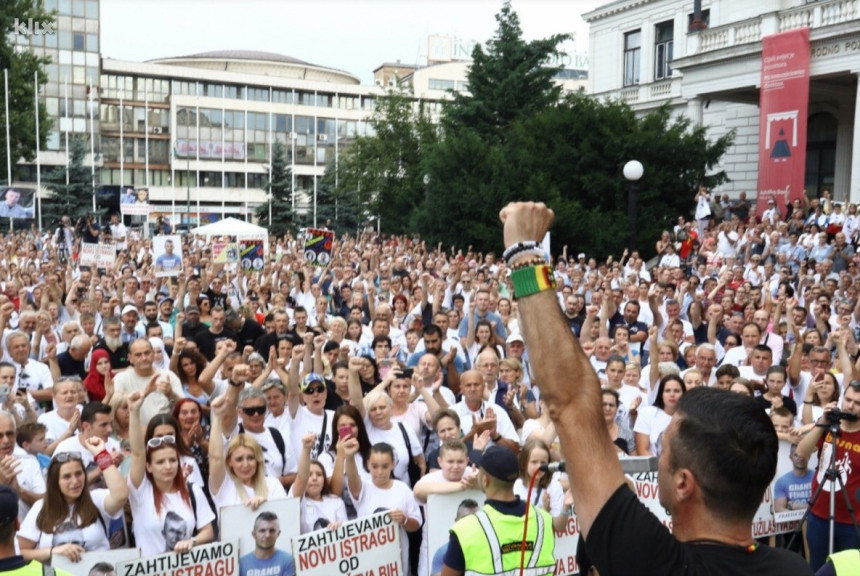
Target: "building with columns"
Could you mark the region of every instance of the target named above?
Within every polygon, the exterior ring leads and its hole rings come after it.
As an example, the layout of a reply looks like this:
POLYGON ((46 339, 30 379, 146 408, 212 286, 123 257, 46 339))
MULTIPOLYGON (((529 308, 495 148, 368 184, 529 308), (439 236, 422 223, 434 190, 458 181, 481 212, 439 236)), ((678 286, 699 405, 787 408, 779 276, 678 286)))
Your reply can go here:
POLYGON ((707 127, 710 136, 717 138, 733 128, 736 132, 735 142, 722 161, 731 180, 719 189, 733 194, 744 190, 754 197, 757 186, 759 150, 759 103, 761 83, 762 38, 774 34, 805 27, 810 29, 810 83, 805 182, 808 196, 817 197, 823 189, 832 189, 835 198, 860 203, 860 4, 859 0, 761 0, 755 3, 744 0, 702 0, 697 25, 692 0, 616 0, 583 15, 590 26, 590 93, 596 97, 621 99, 636 110, 645 111, 668 101, 677 114, 684 114, 707 127))

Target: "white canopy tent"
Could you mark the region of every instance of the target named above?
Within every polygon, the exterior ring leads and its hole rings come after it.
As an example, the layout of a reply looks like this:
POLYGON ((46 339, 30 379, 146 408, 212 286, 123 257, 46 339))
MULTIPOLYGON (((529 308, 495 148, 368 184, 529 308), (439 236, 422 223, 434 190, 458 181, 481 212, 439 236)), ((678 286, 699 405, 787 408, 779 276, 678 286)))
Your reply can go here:
POLYGON ((191 230, 192 234, 210 237, 215 236, 231 236, 239 238, 252 238, 257 239, 262 238, 268 240, 269 233, 267 229, 232 217, 228 217, 213 223, 195 228, 191 230))

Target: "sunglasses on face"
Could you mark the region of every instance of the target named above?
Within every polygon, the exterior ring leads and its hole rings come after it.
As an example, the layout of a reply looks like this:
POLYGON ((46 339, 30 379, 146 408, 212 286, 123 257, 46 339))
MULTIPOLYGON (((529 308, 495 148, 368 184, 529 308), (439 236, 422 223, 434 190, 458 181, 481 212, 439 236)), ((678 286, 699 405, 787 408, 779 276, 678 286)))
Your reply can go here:
POLYGON ((320 385, 306 388, 303 393, 308 395, 319 394, 323 393, 326 389, 325 386, 320 385))
POLYGON ((248 416, 259 415, 264 415, 267 410, 267 406, 256 406, 254 407, 242 407, 241 409, 244 414, 248 416))
POLYGON ((152 449, 158 448, 163 445, 176 445, 176 439, 174 435, 166 435, 164 436, 151 438, 147 443, 147 448, 152 449))
POLYGON ((74 452, 63 452, 54 455, 53 460, 61 463, 65 463, 71 460, 78 461, 82 461, 82 457, 80 453, 74 452))

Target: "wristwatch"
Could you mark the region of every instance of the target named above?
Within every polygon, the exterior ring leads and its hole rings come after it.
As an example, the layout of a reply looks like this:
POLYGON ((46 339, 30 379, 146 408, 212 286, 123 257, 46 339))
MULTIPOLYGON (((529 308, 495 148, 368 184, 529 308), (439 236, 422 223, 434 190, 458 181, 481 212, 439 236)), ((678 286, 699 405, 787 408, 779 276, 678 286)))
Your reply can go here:
POLYGON ((237 387, 244 385, 244 383, 242 382, 235 382, 231 380, 228 380, 228 383, 230 386, 237 387))

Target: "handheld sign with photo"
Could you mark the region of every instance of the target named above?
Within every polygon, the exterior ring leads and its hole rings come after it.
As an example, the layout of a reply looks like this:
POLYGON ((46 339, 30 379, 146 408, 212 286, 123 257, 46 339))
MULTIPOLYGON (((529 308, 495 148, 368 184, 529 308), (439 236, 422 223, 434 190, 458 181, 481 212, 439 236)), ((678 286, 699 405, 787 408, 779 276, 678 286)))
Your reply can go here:
POLYGON ((238 244, 236 242, 214 241, 212 244, 213 263, 231 263, 238 262, 239 260, 238 244))
POLYGON ((153 254, 156 277, 174 277, 179 276, 182 271, 183 266, 182 255, 182 243, 179 235, 169 235, 165 236, 155 236, 153 239, 153 254))
POLYGON ((239 241, 239 250, 241 266, 245 270, 261 270, 264 268, 265 246, 265 241, 260 239, 244 239, 239 241))
POLYGON ((426 573, 431 574, 441 573, 442 560, 449 541, 449 531, 456 521, 460 518, 475 511, 474 504, 479 508, 483 506, 485 498, 484 493, 478 490, 468 490, 449 494, 432 494, 428 496, 426 509, 428 532, 427 553, 430 570, 426 573))
POLYGON ((331 256, 335 235, 333 231, 314 229, 306 229, 304 256, 306 262, 312 266, 323 267, 329 264, 331 260, 331 256))
POLYGON ((56 569, 63 570, 75 576, 106 576, 110 573, 118 574, 117 565, 123 562, 135 560, 140 558, 140 548, 125 548, 107 551, 86 552, 81 554, 80 562, 73 562, 68 557, 61 554, 53 554, 51 558, 51 566, 56 569))
POLYGON ((363 575, 368 576, 400 576, 404 574, 401 560, 400 529, 391 519, 387 511, 344 523, 335 529, 325 529, 298 536, 292 542, 297 576, 363 575))
POLYGON ((182 574, 188 574, 206 576, 239 576, 238 547, 238 541, 226 541, 196 546, 188 552, 182 553, 170 552, 154 556, 121 562, 117 564, 116 576, 172 576, 182 574))
MULTIPOLYGON (((240 564, 244 563, 247 555, 255 552, 259 539, 263 547, 272 545, 269 543, 262 543, 263 539, 274 537, 276 550, 283 551, 288 555, 291 547, 291 538, 299 535, 300 527, 298 520, 300 512, 300 500, 294 498, 269 500, 262 504, 255 511, 244 505, 225 506, 220 509, 220 535, 226 540, 237 540, 239 545, 240 564)), ((240 566, 240 570, 244 575, 244 566, 240 566)))

